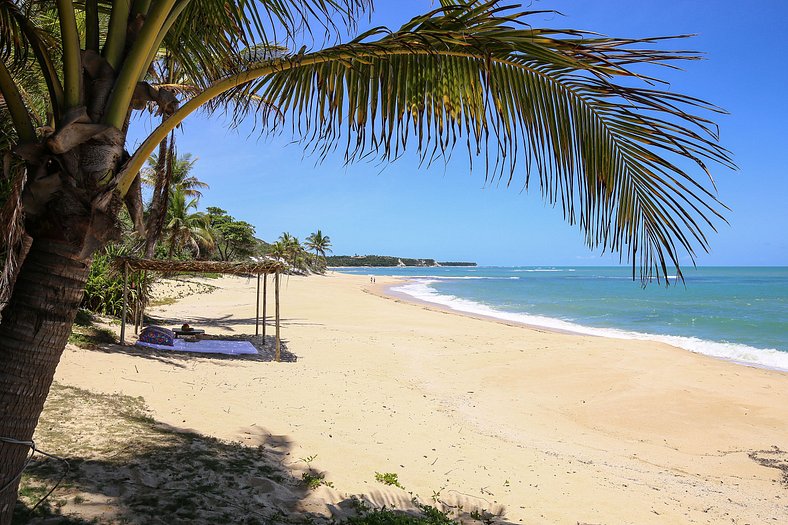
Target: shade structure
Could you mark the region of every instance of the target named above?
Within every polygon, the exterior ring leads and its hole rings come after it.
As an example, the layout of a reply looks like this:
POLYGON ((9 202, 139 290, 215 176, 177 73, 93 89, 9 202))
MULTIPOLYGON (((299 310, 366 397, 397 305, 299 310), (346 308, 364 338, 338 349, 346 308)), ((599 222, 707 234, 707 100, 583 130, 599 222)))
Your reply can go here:
POLYGON ((211 261, 191 260, 186 261, 178 260, 133 258, 129 257, 116 257, 114 263, 118 269, 125 267, 131 270, 146 270, 164 273, 214 273, 238 275, 257 275, 281 273, 289 268, 284 263, 270 259, 262 261, 240 262, 211 261))
MULTIPOLYGON (((189 261, 116 257, 113 264, 117 268, 123 271, 124 279, 124 288, 121 326, 120 343, 125 345, 125 330, 127 307, 127 279, 129 271, 153 271, 161 273, 215 273, 233 275, 256 275, 258 280, 256 299, 256 312, 255 335, 258 335, 259 317, 260 291, 259 280, 261 275, 274 275, 276 292, 275 296, 276 360, 280 362, 280 321, 279 298, 279 275, 288 268, 284 263, 269 258, 263 261, 241 262, 209 261, 189 261)), ((263 333, 265 336, 265 297, 264 300, 264 316, 263 333)))

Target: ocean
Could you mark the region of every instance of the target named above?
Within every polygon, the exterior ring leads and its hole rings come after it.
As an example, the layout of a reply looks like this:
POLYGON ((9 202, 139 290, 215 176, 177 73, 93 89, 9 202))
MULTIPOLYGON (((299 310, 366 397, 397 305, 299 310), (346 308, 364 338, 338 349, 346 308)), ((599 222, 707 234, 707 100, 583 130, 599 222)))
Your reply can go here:
POLYGON ((671 287, 654 282, 643 288, 639 280, 632 280, 630 267, 531 267, 337 268, 339 272, 364 275, 388 275, 408 278, 407 282, 391 289, 420 300, 442 305, 461 312, 480 314, 510 321, 585 334, 631 339, 646 339, 662 341, 684 349, 742 363, 788 371, 788 267, 709 267, 685 270, 685 284, 671 279, 671 287))

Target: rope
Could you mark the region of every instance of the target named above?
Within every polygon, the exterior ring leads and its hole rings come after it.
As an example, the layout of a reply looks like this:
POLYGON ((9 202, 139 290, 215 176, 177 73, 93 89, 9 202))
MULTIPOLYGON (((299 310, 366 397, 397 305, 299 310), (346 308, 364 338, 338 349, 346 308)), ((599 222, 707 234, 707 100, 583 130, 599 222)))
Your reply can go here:
POLYGON ((34 440, 26 441, 0 436, 0 442, 16 445, 24 446, 30 449, 30 454, 26 459, 20 471, 4 485, 0 489, 0 495, 14 485, 21 477, 24 471, 30 464, 35 454, 37 453, 50 458, 58 460, 64 463, 66 467, 65 471, 61 475, 53 487, 30 509, 34 510, 50 496, 58 487, 70 471, 70 463, 65 459, 38 449, 34 440))

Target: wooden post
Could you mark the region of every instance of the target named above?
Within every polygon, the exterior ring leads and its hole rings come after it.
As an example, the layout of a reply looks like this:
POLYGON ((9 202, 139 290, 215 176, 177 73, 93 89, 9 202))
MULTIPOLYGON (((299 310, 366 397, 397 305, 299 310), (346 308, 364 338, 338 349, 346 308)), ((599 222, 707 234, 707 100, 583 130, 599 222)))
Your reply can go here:
POLYGON ((263 279, 263 321, 262 332, 263 340, 265 340, 266 333, 267 311, 267 275, 266 273, 263 279))
POLYGON ((146 308, 148 297, 143 291, 145 290, 145 286, 147 282, 147 271, 143 271, 142 275, 142 279, 140 283, 140 299, 141 303, 140 312, 140 330, 142 330, 144 323, 144 313, 146 308))
POLYGON ((260 275, 258 272, 257 276, 256 299, 256 313, 255 332, 255 336, 259 336, 259 325, 260 303, 260 275))
POLYGON ((126 263, 124 263, 124 282, 123 291, 122 312, 121 321, 120 344, 125 346, 125 329, 127 309, 127 299, 128 277, 128 267, 126 263))
POLYGON ((275 357, 277 362, 280 362, 281 358, 280 347, 280 285, 279 270, 275 274, 275 322, 276 320, 275 328, 276 338, 275 357))
POLYGON ((140 318, 141 302, 140 291, 137 287, 137 301, 135 310, 134 315, 134 332, 137 336, 139 332, 140 318))

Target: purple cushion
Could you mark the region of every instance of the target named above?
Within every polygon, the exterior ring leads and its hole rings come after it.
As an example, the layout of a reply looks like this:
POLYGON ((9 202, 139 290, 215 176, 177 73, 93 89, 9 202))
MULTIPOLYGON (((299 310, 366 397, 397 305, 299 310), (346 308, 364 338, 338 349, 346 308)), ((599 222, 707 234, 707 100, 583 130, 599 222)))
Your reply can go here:
POLYGON ((169 329, 157 326, 148 326, 143 329, 139 337, 139 341, 154 344, 172 346, 174 345, 175 336, 173 332, 169 329))

